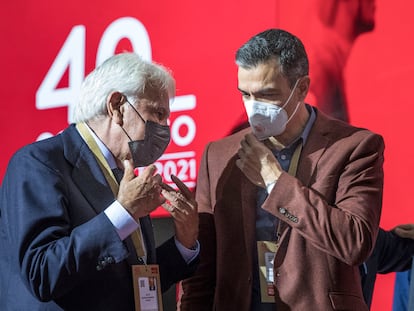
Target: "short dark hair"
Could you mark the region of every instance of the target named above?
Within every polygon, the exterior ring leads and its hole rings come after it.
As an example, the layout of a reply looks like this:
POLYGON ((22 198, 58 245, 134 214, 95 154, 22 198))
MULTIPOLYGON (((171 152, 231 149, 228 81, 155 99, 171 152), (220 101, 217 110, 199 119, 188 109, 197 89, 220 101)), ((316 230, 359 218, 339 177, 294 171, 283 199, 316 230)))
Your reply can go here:
POLYGON ((289 81, 292 88, 298 78, 305 76, 309 74, 309 66, 308 57, 303 44, 299 38, 288 32, 280 29, 268 29, 254 36, 239 48, 236 53, 236 64, 241 67, 247 69, 255 67, 260 64, 268 61, 274 59, 280 63, 282 73, 289 81))

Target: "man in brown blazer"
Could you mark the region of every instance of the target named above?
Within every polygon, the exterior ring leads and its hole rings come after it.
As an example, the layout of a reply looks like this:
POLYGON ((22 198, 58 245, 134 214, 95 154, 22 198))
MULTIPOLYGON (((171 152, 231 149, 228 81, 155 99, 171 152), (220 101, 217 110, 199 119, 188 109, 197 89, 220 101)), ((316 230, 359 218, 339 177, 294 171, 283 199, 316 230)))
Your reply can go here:
POLYGON ((384 143, 382 137, 365 129, 355 127, 327 116, 315 108, 304 103, 310 85, 308 59, 302 43, 296 36, 282 30, 270 29, 254 36, 237 51, 238 83, 251 127, 225 138, 207 145, 200 166, 196 196, 199 208, 200 222, 199 240, 201 245, 200 264, 194 276, 184 281, 180 305, 181 310, 324 310, 368 310, 363 298, 358 266, 366 260, 372 251, 377 235, 382 203, 384 143))

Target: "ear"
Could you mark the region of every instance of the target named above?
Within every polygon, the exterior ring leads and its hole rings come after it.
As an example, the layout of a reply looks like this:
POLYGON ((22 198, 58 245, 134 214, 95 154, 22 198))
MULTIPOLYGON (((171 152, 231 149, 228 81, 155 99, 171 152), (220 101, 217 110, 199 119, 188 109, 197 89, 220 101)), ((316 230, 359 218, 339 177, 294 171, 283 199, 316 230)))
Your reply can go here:
POLYGON ((125 96, 122 93, 118 92, 113 92, 108 96, 106 105, 108 114, 110 118, 112 118, 113 122, 115 122, 121 126, 123 125, 123 111, 124 109, 122 107, 126 100, 125 96))
POLYGON ((310 79, 309 76, 306 76, 302 77, 300 82, 299 83, 297 87, 299 92, 299 97, 301 101, 305 100, 306 97, 309 90, 310 83, 310 79))

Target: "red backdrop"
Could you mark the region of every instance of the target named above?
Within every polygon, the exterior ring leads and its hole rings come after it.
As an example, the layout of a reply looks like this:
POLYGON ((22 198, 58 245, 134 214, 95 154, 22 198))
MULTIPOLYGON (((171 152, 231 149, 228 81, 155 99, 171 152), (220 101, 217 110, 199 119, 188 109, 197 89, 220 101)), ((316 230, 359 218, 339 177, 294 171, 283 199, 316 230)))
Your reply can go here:
MULTIPOLYGON (((313 0, 240 0, 216 1, 162 0, 142 1, 120 0, 113 2, 75 0, 68 2, 37 0, 17 0, 0 3, 0 23, 2 39, 1 64, 2 73, 0 77, 2 114, 0 129, 2 139, 0 159, 0 179, 4 174, 8 160, 19 147, 43 137, 56 134, 68 125, 70 104, 76 99, 77 92, 83 77, 107 56, 123 50, 134 50, 146 58, 162 63, 172 70, 177 81, 177 99, 172 108, 171 125, 173 130, 172 143, 158 165, 166 179, 172 172, 185 180, 189 186, 194 186, 199 160, 206 142, 225 136, 238 121, 244 110, 238 93, 234 60, 235 50, 250 36, 266 28, 281 27, 302 37, 308 45, 319 35, 307 29, 313 13, 313 0)), ((414 21, 411 17, 414 4, 407 0, 376 0, 376 28, 356 39, 344 70, 351 124, 366 127, 383 135, 386 143, 384 204, 381 225, 387 230, 400 223, 413 222, 412 204, 409 173, 414 172, 413 151, 410 140, 414 108, 409 97, 414 64, 410 58, 414 53, 411 37, 414 21)), ((391 310, 394 274, 378 277, 372 310, 391 310)))

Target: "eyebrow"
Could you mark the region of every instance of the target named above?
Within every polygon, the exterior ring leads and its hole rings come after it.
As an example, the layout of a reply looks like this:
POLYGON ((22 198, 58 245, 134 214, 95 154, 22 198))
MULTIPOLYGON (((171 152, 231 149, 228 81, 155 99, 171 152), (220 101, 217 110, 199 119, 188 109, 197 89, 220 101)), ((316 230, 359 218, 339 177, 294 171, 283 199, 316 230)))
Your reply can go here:
POLYGON ((273 88, 264 88, 259 90, 255 92, 254 92, 243 90, 238 87, 238 89, 241 93, 246 94, 255 95, 259 94, 273 93, 280 93, 280 90, 276 89, 272 87, 273 88))

